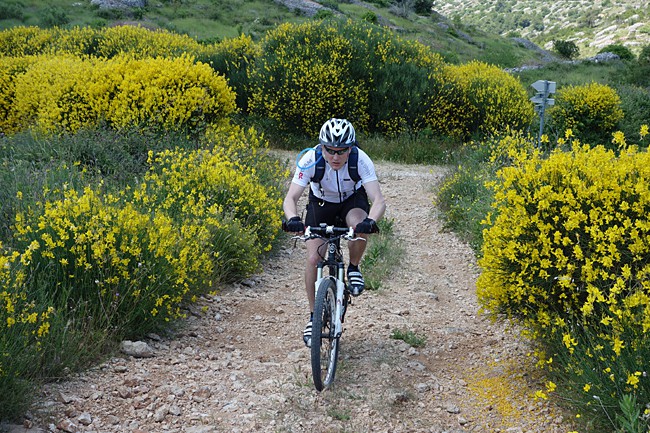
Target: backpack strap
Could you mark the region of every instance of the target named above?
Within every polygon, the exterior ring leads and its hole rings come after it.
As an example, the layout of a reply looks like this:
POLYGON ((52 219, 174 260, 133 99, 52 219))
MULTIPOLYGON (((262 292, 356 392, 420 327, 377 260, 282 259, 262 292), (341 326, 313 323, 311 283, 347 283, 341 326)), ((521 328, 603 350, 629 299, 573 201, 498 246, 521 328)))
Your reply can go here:
POLYGON ((324 176, 326 165, 324 157, 323 157, 321 149, 319 145, 315 150, 315 172, 310 181, 313 182, 320 183, 324 176))
POLYGON ((351 178, 355 183, 355 184, 361 180, 358 170, 358 162, 359 152, 357 146, 352 146, 348 160, 348 170, 351 178))

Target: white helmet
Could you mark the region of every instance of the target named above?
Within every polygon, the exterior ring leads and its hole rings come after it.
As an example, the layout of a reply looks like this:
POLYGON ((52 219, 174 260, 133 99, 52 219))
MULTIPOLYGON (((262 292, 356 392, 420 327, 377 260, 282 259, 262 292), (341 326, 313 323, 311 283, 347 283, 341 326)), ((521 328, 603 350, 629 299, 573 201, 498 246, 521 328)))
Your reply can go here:
POLYGON ((336 148, 345 148, 350 147, 356 144, 356 137, 353 125, 347 119, 342 119, 332 118, 325 122, 321 128, 319 136, 319 141, 321 145, 336 148))

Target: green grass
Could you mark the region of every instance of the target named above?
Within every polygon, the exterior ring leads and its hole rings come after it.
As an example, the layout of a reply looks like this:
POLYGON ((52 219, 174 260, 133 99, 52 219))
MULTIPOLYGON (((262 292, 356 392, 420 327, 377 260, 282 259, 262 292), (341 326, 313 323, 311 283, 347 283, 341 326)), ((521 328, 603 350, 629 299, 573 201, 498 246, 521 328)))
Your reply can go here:
POLYGON ((371 290, 379 290, 382 286, 383 282, 400 263, 404 254, 404 250, 399 238, 397 238, 393 228, 394 220, 385 218, 378 222, 380 232, 370 237, 361 265, 364 275, 367 288, 371 290))
POLYGON ((577 64, 556 62, 548 64, 544 68, 527 70, 515 74, 524 85, 528 84, 531 95, 535 92, 529 85, 540 79, 552 81, 556 82, 558 87, 570 85, 582 85, 587 83, 596 82, 613 86, 617 85, 625 81, 625 74, 627 67, 624 63, 620 62, 597 63, 585 62, 577 64))
POLYGON ((450 162, 454 154, 461 145, 459 141, 447 137, 435 136, 426 130, 418 133, 403 133, 396 137, 387 137, 379 135, 373 135, 360 138, 360 146, 374 158, 410 164, 444 164, 450 162))
POLYGON ((424 347, 427 339, 425 335, 420 335, 412 331, 403 329, 394 329, 390 336, 392 339, 401 340, 405 342, 411 346, 417 348, 424 347))

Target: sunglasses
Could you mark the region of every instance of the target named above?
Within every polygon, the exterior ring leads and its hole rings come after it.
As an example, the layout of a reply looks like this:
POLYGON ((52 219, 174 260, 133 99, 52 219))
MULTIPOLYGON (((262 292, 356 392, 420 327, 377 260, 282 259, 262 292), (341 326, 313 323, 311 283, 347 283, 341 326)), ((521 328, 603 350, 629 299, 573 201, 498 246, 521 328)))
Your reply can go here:
POLYGON ((345 148, 340 150, 333 149, 325 146, 323 146, 326 151, 331 155, 342 155, 348 152, 349 148, 345 148))

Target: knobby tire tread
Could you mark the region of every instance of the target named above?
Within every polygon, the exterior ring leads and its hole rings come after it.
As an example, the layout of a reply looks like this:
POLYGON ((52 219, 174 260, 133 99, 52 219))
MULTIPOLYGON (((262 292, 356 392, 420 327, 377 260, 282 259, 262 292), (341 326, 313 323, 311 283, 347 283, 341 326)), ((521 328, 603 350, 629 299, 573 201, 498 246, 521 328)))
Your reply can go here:
MULTIPOLYGON (((336 300, 336 284, 332 279, 326 278, 321 282, 316 295, 312 328, 311 360, 312 370, 312 374, 315 388, 320 391, 328 387, 334 379, 338 355, 338 339, 326 336, 323 336, 323 325, 327 325, 325 332, 330 332, 332 324, 332 316, 334 313, 327 310, 328 291, 336 300), (327 363, 323 366, 322 357, 327 357, 327 363), (331 352, 327 351, 328 347, 331 347, 331 352), (327 316, 323 313, 327 311, 327 316)), ((336 301, 332 307, 336 307, 336 301)))

